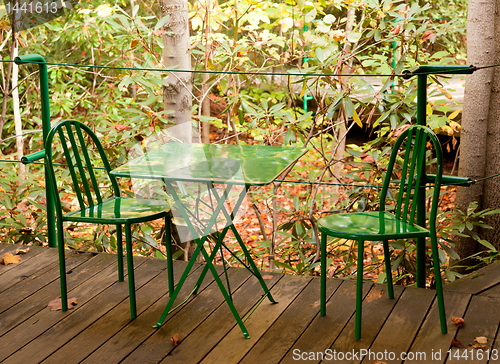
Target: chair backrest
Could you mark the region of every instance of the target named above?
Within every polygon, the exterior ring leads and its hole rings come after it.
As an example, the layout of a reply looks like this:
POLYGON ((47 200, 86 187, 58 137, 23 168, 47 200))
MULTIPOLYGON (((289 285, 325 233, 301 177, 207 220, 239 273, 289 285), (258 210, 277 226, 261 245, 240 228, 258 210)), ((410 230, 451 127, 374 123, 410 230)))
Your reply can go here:
POLYGON ((427 183, 432 183, 434 187, 430 211, 430 218, 429 220, 430 228, 435 229, 435 223, 438 206, 443 164, 441 146, 435 133, 427 127, 418 125, 413 125, 403 131, 396 141, 392 151, 380 198, 380 210, 383 211, 389 210, 386 199, 388 193, 393 193, 390 189, 390 184, 400 180, 399 188, 396 194, 396 205, 390 207, 394 207, 394 212, 397 218, 411 224, 416 224, 417 213, 425 214, 425 210, 425 206, 419 206, 418 202, 426 192, 425 188, 417 188, 423 186, 427 183), (427 154, 433 149, 436 165, 435 175, 431 178, 425 175, 426 162, 429 158, 427 154), (395 170, 395 165, 400 166, 400 171, 395 170), (419 212, 418 209, 424 210, 419 212))
POLYGON ((61 201, 59 196, 55 174, 56 161, 69 171, 73 185, 73 191, 78 201, 81 210, 95 205, 102 202, 104 187, 111 188, 111 195, 120 196, 120 191, 115 177, 109 174, 111 167, 99 139, 89 127, 82 123, 74 120, 63 120, 55 125, 50 131, 47 138, 45 148, 45 159, 51 180, 51 184, 55 197, 55 206, 58 217, 62 214, 61 201))

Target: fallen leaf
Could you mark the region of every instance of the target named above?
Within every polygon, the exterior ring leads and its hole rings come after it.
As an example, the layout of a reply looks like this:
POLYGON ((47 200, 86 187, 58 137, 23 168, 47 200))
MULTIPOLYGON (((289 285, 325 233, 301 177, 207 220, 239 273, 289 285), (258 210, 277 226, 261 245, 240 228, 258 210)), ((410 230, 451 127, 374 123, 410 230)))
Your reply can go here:
POLYGON ((266 280, 267 279, 271 279, 274 277, 271 275, 265 275, 261 277, 266 280))
POLYGON ((27 254, 30 250, 29 246, 28 248, 22 249, 20 248, 16 250, 15 255, 18 255, 27 254))
POLYGON ((464 348, 465 346, 458 340, 457 339, 453 339, 451 343, 451 344, 453 347, 464 348))
POLYGON ((471 348, 484 350, 486 349, 486 345, 482 345, 477 343, 473 345, 471 344, 469 344, 473 347, 471 348))
POLYGON ((479 336, 481 337, 475 337, 474 341, 475 341, 480 344, 485 345, 483 344, 487 344, 488 339, 486 337, 482 336, 479 336))
POLYGON ((180 338, 179 333, 175 333, 173 337, 169 339, 173 344, 174 346, 178 346, 179 344, 179 340, 180 338))
POLYGON ((380 298, 384 295, 384 291, 382 290, 377 289, 373 288, 367 296, 366 295, 365 302, 371 302, 376 300, 380 298))
POLYGON ((20 256, 18 255, 14 255, 11 253, 6 253, 0 261, 0 264, 8 265, 9 264, 16 264, 20 262, 20 256))
POLYGON ((452 316, 452 321, 460 328, 462 328, 464 324, 464 319, 462 318, 452 316))
MULTIPOLYGON (((48 303, 48 307, 51 307, 51 311, 62 310, 62 303, 61 298, 60 298, 52 300, 48 303)), ((68 309, 73 309, 75 305, 76 306, 78 302, 77 298, 72 297, 74 298, 68 298, 68 309)))

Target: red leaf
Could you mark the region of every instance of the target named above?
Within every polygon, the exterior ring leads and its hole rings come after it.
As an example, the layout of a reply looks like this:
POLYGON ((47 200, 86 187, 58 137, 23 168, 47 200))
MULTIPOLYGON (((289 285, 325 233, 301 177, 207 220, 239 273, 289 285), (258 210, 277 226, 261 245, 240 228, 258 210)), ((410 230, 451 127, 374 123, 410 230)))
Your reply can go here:
POLYGON ((175 333, 173 337, 169 339, 171 340, 174 346, 178 346, 179 345, 180 337, 178 333, 175 333))
MULTIPOLYGON (((62 303, 61 298, 60 298, 52 300, 48 303, 48 307, 51 307, 51 311, 62 310, 62 303)), ((78 302, 77 298, 69 298, 68 301, 68 309, 73 309, 75 305, 76 306, 78 302)))
POLYGON ((464 348, 465 346, 458 340, 457 339, 453 339, 451 343, 451 344, 453 347, 464 348))

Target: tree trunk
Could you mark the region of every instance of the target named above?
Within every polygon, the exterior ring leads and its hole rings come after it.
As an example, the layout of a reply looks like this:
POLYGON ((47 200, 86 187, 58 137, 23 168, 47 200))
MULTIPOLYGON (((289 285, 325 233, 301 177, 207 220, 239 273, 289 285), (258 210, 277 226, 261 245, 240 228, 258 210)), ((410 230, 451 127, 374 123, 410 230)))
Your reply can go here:
MULTIPOLYGON (((500 172, 500 72, 500 68, 495 67, 493 73, 493 81, 491 85, 491 89, 488 120, 486 146, 486 157, 485 176, 491 176, 500 172)), ((484 188, 482 208, 486 209, 488 208, 495 209, 500 208, 500 181, 499 177, 485 180, 483 190, 484 188)), ((490 64, 500 64, 500 16, 498 6, 498 2, 492 2, 495 4, 488 9, 494 14, 494 26, 495 30, 493 39, 487 44, 485 44, 487 50, 495 55, 490 64), (496 3, 497 7, 493 8, 496 3)), ((498 249, 500 249, 500 236, 498 232, 500 228, 500 214, 486 216, 485 222, 494 229, 482 229, 481 233, 482 237, 492 243, 498 249)), ((483 23, 486 20, 482 19, 483 23)))
MULTIPOLYGON (((191 70, 191 62, 189 50, 190 44, 190 37, 188 23, 188 2, 185 0, 158 0, 162 17, 169 14, 169 19, 163 28, 168 32, 161 37, 164 44, 162 63, 167 68, 175 68, 181 70, 191 70)), ((163 98, 165 110, 172 110, 170 118, 175 126, 169 128, 169 131, 172 136, 183 142, 192 142, 193 136, 191 119, 192 105, 192 78, 191 73, 185 72, 169 72, 166 82, 169 84, 163 87, 163 98)))
MULTIPOLYGON (((16 147, 17 157, 20 161, 24 155, 23 146, 22 127, 22 123, 20 111, 18 83, 18 79, 19 69, 17 64, 13 64, 12 75, 12 91, 13 109, 14 119, 16 138, 16 147)), ((17 33, 13 30, 12 36, 13 42, 12 46, 13 48, 13 60, 18 56, 18 52, 19 44, 17 37, 17 33)), ((22 182, 25 178, 26 172, 26 166, 23 164, 19 164, 19 177, 22 182)))
MULTIPOLYGON (((460 154, 459 175, 477 179, 487 175, 486 166, 487 154, 491 151, 486 143, 488 132, 492 125, 490 118, 494 117, 490 110, 491 102, 495 99, 491 93, 493 84, 493 68, 476 71, 473 75, 467 75, 466 81, 462 119, 460 154)), ((467 51, 468 63, 477 66, 491 65, 495 63, 495 0, 470 0, 469 5, 467 35, 467 51)), ((480 207, 483 208, 483 197, 485 184, 479 183, 470 187, 457 187, 456 208, 465 212, 470 202, 477 201, 480 207)), ((479 248, 478 244, 475 240, 468 238, 456 237, 456 251, 462 259, 477 252, 479 248)), ((474 262, 463 262, 468 265, 474 262)))

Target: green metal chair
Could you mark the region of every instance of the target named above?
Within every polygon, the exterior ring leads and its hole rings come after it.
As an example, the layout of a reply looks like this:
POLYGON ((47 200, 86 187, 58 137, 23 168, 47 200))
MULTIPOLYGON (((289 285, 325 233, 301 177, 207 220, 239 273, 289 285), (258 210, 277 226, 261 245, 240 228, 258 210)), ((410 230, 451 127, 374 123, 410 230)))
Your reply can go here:
POLYGON ((132 198, 122 197, 114 175, 110 175, 111 168, 103 148, 97 137, 88 126, 77 121, 71 120, 65 120, 56 124, 50 131, 47 138, 45 148, 45 158, 50 177, 50 184, 54 192, 60 272, 62 311, 67 311, 67 293, 63 222, 70 222, 115 225, 117 233, 118 281, 124 281, 122 237, 122 225, 125 226, 127 265, 131 316, 133 320, 137 316, 134 277, 131 224, 139 223, 164 218, 167 254, 167 265, 169 277, 169 293, 173 292, 173 279, 172 258, 170 234, 170 206, 163 200, 132 198), (70 174, 74 186, 60 185, 66 192, 71 189, 78 201, 80 209, 64 214, 54 170, 54 160, 68 166, 64 171, 70 174), (104 199, 104 192, 107 188, 112 196, 104 199))
POLYGON ((436 219, 442 174, 442 154, 441 147, 435 134, 425 126, 416 125, 408 128, 399 136, 393 148, 380 197, 380 204, 379 211, 337 214, 328 215, 318 221, 318 228, 321 233, 321 272, 320 309, 321 315, 326 315, 326 254, 327 236, 355 240, 358 244, 355 331, 355 338, 360 340, 361 334, 362 293, 364 241, 383 241, 383 246, 389 298, 394 298, 388 240, 395 239, 423 239, 430 237, 442 334, 447 331, 436 231, 436 219), (423 224, 417 224, 417 215, 422 214, 420 221, 425 220, 425 204, 417 208, 417 201, 426 195, 424 185, 429 182, 434 184, 428 228, 423 224), (426 145, 429 140, 433 147, 436 155, 437 170, 435 175, 425 175, 426 155, 426 145), (397 201, 390 205, 386 199, 387 195, 394 191, 389 190, 390 183, 399 183, 399 189, 395 196, 397 201), (393 171, 396 163, 402 167, 400 172, 393 171))

